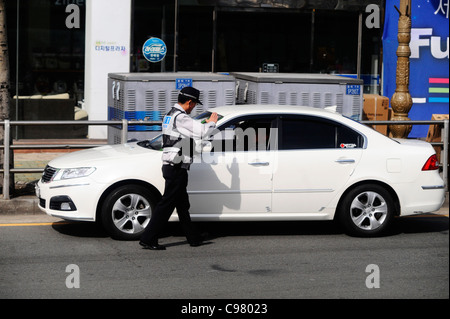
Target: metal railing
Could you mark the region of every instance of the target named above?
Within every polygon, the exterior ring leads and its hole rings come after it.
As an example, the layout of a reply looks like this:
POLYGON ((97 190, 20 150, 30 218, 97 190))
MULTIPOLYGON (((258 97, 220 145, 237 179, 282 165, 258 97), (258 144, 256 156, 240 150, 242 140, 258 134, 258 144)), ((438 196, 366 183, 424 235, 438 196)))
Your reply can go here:
MULTIPOLYGON (((87 145, 79 144, 39 145, 35 144, 31 145, 10 145, 11 126, 33 126, 78 125, 101 126, 119 126, 122 128, 121 135, 121 141, 128 141, 128 125, 161 125, 162 121, 130 121, 125 119, 121 121, 11 121, 7 120, 0 122, 4 127, 4 144, 0 145, 0 149, 4 149, 4 156, 3 169, 0 169, 0 173, 3 173, 3 199, 10 200, 10 180, 11 174, 30 173, 42 173, 44 168, 11 168, 10 158, 11 152, 15 149, 79 149, 96 147, 101 145, 85 144, 87 145)), ((448 191, 448 156, 449 134, 449 120, 432 120, 428 121, 362 121, 359 123, 370 125, 438 125, 442 127, 441 142, 430 142, 434 146, 439 146, 443 148, 441 153, 443 172, 443 177, 445 184, 445 190, 448 191)))
POLYGON ((119 126, 122 128, 121 133, 121 141, 128 141, 128 125, 161 125, 162 121, 140 121, 124 119, 120 121, 84 121, 80 120, 66 121, 14 121, 6 120, 0 123, 0 125, 4 125, 4 144, 0 145, 0 149, 4 149, 3 162, 3 167, 0 171, 0 174, 3 173, 3 199, 10 200, 10 182, 11 174, 38 173, 42 173, 45 168, 11 168, 10 157, 11 153, 10 152, 16 149, 82 149, 91 148, 103 145, 87 144, 57 144, 49 145, 45 144, 11 145, 11 127, 16 126, 39 126, 76 125, 103 126, 119 126))

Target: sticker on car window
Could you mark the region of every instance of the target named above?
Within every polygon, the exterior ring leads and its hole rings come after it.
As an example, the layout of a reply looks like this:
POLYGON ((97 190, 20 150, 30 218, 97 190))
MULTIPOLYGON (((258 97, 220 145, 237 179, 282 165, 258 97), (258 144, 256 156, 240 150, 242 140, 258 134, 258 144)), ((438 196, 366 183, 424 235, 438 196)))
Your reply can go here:
POLYGON ((357 145, 352 143, 347 144, 343 143, 339 145, 341 146, 339 147, 344 148, 356 148, 357 145))

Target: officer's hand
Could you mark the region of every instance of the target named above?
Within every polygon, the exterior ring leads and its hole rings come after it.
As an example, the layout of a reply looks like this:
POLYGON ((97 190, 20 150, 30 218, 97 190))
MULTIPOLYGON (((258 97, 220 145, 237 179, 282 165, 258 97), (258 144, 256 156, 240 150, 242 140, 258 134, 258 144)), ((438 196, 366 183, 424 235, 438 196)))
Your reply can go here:
POLYGON ((206 120, 207 123, 212 122, 217 123, 218 119, 218 115, 215 111, 214 114, 213 112, 208 120, 206 120))

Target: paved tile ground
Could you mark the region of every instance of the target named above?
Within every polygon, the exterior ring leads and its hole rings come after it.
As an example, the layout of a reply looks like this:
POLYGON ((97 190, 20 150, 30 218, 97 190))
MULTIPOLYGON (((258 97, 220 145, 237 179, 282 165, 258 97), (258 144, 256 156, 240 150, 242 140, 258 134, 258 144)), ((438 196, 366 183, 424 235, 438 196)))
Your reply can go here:
MULTIPOLYGON (((45 168, 48 162, 55 158, 66 153, 60 153, 46 152, 44 153, 18 153, 14 154, 14 168, 45 168)), ((32 174, 15 174, 15 180, 16 184, 20 184, 29 183, 37 180, 41 177, 42 173, 34 173, 32 174)))

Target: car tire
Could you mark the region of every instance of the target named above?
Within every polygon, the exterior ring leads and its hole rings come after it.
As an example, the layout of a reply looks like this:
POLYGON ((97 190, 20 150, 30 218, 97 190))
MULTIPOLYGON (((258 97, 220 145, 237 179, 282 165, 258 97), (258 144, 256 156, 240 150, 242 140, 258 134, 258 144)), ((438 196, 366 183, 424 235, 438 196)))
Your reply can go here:
POLYGON ((363 237, 374 237, 384 235, 391 225, 394 217, 395 208, 394 201, 391 195, 386 189, 379 185, 373 184, 367 184, 358 186, 348 192, 344 197, 339 207, 338 214, 339 219, 344 228, 349 235, 363 237))
POLYGON ((103 226, 113 239, 127 240, 136 240, 140 238, 149 222, 156 203, 155 198, 149 189, 139 185, 124 185, 115 189, 108 194, 103 202, 101 210, 101 220, 103 226))

